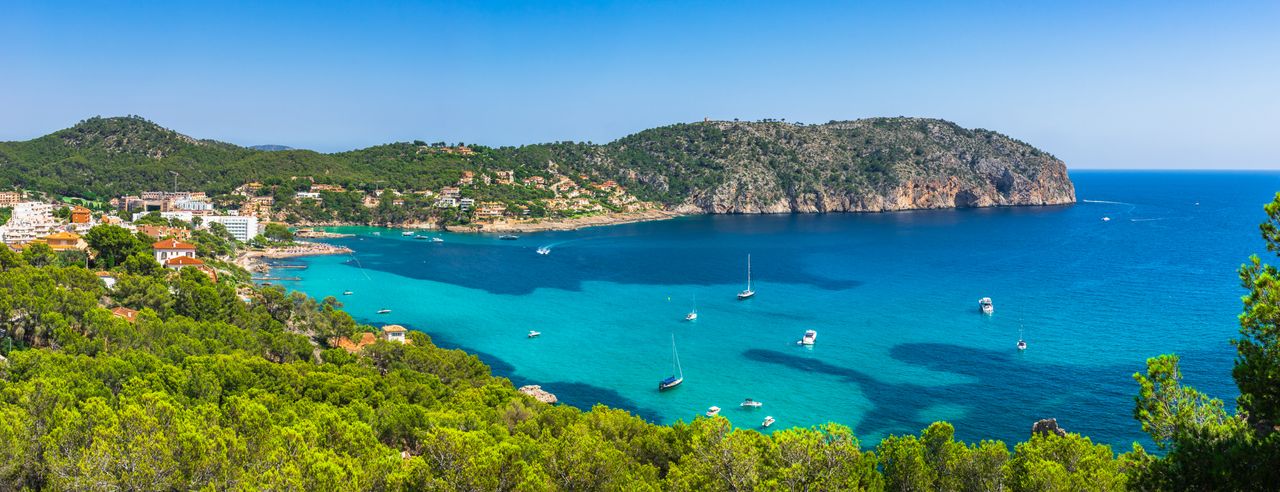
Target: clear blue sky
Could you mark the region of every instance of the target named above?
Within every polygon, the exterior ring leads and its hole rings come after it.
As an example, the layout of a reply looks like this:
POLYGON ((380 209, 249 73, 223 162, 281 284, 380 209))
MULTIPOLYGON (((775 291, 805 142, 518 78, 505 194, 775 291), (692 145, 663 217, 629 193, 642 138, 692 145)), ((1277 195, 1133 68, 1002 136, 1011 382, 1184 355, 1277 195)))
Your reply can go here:
POLYGON ((138 114, 186 134, 247 145, 271 143, 331 151, 409 139, 461 141, 499 145, 561 140, 608 141, 647 127, 693 120, 778 118, 809 123, 881 115, 929 116, 1004 132, 1054 153, 1074 168, 1278 168, 1280 158, 1280 2, 1030 2, 885 2, 881 4, 782 2, 551 2, 343 3, 317 7, 306 3, 224 2, 58 2, 18 0, 0 4, 0 140, 27 139, 71 125, 87 116, 138 114))

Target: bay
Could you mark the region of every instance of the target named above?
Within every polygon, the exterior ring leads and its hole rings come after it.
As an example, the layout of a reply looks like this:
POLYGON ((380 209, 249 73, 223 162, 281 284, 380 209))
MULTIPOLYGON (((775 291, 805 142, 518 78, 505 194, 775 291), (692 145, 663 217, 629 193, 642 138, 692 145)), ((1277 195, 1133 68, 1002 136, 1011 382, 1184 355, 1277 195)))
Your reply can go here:
POLYGON ((400 230, 354 227, 329 229, 357 236, 329 241, 352 248, 354 255, 289 259, 308 268, 276 272, 301 279, 282 284, 318 297, 336 296, 357 320, 377 326, 393 322, 428 333, 437 344, 474 353, 514 384, 540 384, 566 403, 585 408, 598 403, 627 409, 657 423, 688 421, 716 404, 736 426, 757 427, 766 414, 778 419, 772 429, 836 422, 852 427, 866 444, 891 434, 914 433, 936 420, 952 421, 960 438, 1023 441, 1035 419, 1054 417, 1066 428, 1123 450, 1134 440, 1147 442, 1131 413, 1137 386, 1132 377, 1150 356, 1179 353, 1187 383, 1231 403, 1237 394, 1230 373, 1242 293, 1234 270, 1251 254, 1265 251, 1256 226, 1264 217, 1261 207, 1280 189, 1280 172, 1071 172, 1080 202, 1071 206, 922 211, 894 213, 684 217, 675 220, 523 235, 513 242, 486 235, 420 232, 446 240, 438 244, 401 236, 400 230), (671 391, 657 392, 657 382, 671 373, 671 337, 678 343, 686 383, 671 391), (739 302, 734 295, 745 286, 747 254, 752 255, 754 299, 739 302), (995 300, 994 316, 979 315, 977 299, 988 296, 995 300), (815 347, 795 344, 807 328, 819 332, 815 347), (748 411, 737 406, 745 397, 763 401, 765 407, 748 411), (1014 347, 1021 332, 1030 347, 1021 353, 1014 347), (682 320, 696 304, 698 321, 682 320), (525 338, 529 329, 544 333, 537 339, 525 338))

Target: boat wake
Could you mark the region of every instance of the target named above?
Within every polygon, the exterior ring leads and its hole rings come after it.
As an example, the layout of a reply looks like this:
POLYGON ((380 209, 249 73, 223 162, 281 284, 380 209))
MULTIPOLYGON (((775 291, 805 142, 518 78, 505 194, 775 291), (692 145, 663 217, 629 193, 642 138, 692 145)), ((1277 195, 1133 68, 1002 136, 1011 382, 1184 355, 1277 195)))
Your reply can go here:
POLYGON ((1110 204, 1127 205, 1133 206, 1133 203, 1115 201, 1103 200, 1094 200, 1082 199, 1081 202, 1084 203, 1110 204))

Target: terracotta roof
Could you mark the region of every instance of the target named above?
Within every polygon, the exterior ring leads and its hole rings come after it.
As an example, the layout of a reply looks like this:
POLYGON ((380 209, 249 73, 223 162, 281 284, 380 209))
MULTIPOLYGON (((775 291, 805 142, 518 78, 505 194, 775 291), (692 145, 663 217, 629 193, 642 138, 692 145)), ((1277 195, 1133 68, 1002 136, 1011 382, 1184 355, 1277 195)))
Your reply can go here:
POLYGON ((110 272, 106 271, 98 271, 94 274, 99 277, 114 277, 114 274, 110 272))
POLYGON ((360 351, 365 346, 374 344, 377 340, 375 334, 367 332, 361 334, 359 340, 354 342, 346 337, 342 337, 337 340, 335 345, 351 353, 355 353, 360 351))
POLYGON ((204 265, 204 262, 198 259, 185 256, 176 256, 165 261, 165 266, 191 266, 204 265))
POLYGON ((112 310, 113 315, 124 319, 130 322, 135 321, 138 313, 138 311, 124 307, 117 307, 112 310))
POLYGON ((169 239, 160 241, 153 244, 153 249, 162 250, 193 250, 197 248, 192 244, 179 241, 175 239, 169 239))
POLYGON ((398 325, 393 324, 391 325, 387 325, 382 327, 382 331, 389 333, 402 333, 408 331, 404 326, 398 325))
POLYGON ((81 238, 78 234, 70 232, 56 232, 45 237, 46 241, 51 239, 56 240, 77 240, 81 238))

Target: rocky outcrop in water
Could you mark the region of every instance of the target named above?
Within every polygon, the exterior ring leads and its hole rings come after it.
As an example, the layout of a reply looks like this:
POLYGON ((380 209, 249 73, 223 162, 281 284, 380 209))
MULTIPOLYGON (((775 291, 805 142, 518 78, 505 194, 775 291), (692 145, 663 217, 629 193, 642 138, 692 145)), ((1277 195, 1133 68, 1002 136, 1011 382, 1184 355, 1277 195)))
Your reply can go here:
POLYGON ((1067 431, 1059 426, 1054 417, 1049 419, 1042 419, 1034 423, 1031 430, 1031 435, 1047 435, 1052 434, 1060 437, 1064 437, 1067 435, 1067 431))

